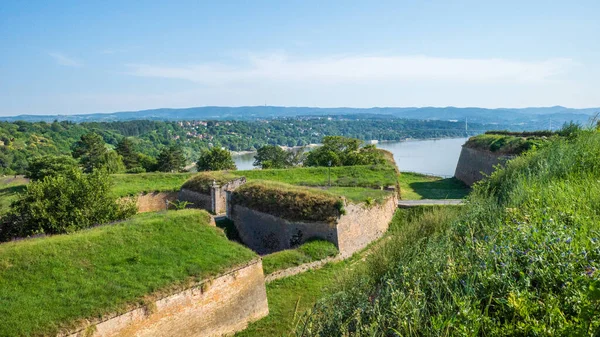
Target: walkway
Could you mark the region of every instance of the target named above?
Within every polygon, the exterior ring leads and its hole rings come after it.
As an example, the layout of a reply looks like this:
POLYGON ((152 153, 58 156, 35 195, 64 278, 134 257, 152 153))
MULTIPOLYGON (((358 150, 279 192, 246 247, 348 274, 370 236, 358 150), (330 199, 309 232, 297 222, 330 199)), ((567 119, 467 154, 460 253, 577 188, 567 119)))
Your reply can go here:
POLYGON ((462 199, 422 199, 420 200, 400 200, 398 203, 398 207, 403 208, 407 208, 419 206, 430 205, 462 205, 465 201, 462 199))

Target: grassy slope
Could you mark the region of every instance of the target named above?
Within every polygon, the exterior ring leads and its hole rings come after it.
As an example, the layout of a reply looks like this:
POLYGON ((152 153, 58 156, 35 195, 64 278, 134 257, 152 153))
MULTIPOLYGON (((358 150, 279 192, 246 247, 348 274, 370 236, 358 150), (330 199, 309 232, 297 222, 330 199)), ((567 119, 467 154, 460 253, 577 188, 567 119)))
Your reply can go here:
POLYGON ((120 197, 147 192, 177 191, 186 180, 194 174, 192 173, 143 173, 139 174, 118 174, 112 175, 114 183, 113 190, 116 196, 120 197))
POLYGON ((466 197, 471 190, 462 182, 455 178, 443 178, 424 175, 413 173, 401 173, 399 180, 401 191, 401 195, 402 199, 407 200, 434 199, 461 199, 466 197))
MULTIPOLYGON (((427 240, 408 240, 413 244, 391 246, 384 258, 377 255, 369 270, 354 279, 370 278, 373 284, 333 297, 322 303, 311 316, 311 336, 328 336, 333 332, 375 336, 391 334, 404 335, 428 335, 503 336, 509 335, 534 336, 598 335, 600 331, 600 186, 600 133, 588 131, 571 140, 556 139, 539 150, 519 157, 478 185, 456 219, 420 220, 419 227, 439 223, 441 229, 427 240), (377 301, 369 297, 376 291, 377 301)), ((428 218, 439 218, 439 211, 428 218)))
POLYGON ((504 154, 517 155, 536 146, 538 146, 546 142, 543 138, 533 136, 529 137, 522 137, 513 135, 497 134, 492 134, 486 133, 469 138, 465 145, 467 147, 481 150, 504 154))
POLYGON ((78 319, 99 317, 104 314, 121 310, 132 304, 141 303, 146 296, 155 292, 179 288, 191 281, 203 279, 254 258, 255 254, 242 246, 228 241, 218 229, 208 226, 209 216, 205 211, 185 210, 175 212, 142 214, 122 223, 94 228, 69 235, 61 235, 0 244, 0 336, 36 335, 54 335, 62 327, 69 327, 78 319))
POLYGON ((12 201, 16 200, 18 193, 24 191, 26 184, 29 181, 21 176, 16 177, 12 176, 6 177, 0 177, 0 216, 6 212, 7 212, 9 208, 12 201))
MULTIPOLYGON (((394 168, 390 165, 382 165, 378 166, 365 166, 331 167, 331 186, 364 187, 376 188, 396 185, 396 173, 394 168)), ((301 167, 290 169, 278 169, 235 171, 234 173, 241 176, 245 176, 249 180, 269 180, 287 183, 295 185, 318 186, 327 186, 329 181, 328 178, 328 168, 324 167, 301 167)))
POLYGON ((263 256, 263 269, 266 276, 276 271, 300 265, 306 263, 316 261, 337 255, 338 251, 334 244, 327 241, 319 240, 315 240, 306 243, 295 249, 290 249, 277 252, 263 256))

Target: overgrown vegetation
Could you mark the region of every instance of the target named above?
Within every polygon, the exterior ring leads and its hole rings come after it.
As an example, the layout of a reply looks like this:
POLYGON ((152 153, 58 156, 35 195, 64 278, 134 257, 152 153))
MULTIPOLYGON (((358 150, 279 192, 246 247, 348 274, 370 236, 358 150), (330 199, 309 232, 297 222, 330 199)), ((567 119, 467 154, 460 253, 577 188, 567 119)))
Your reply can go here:
POLYGON ((137 210, 135 204, 129 200, 117 201, 110 193, 111 184, 108 174, 103 171, 95 171, 89 174, 84 174, 77 168, 65 174, 46 176, 43 180, 31 182, 26 189, 11 205, 10 211, 0 221, 0 241, 5 241, 16 238, 39 234, 54 234, 69 233, 95 225, 123 219, 133 215, 137 210))
POLYGON ((344 203, 342 199, 332 194, 316 188, 301 187, 288 184, 270 181, 262 181, 258 180, 244 184, 232 193, 232 202, 236 205, 240 205, 286 219, 291 220, 320 221, 332 221, 344 213, 344 203))
POLYGON ((263 266, 264 274, 268 275, 276 271, 294 267, 302 264, 320 260, 337 255, 338 251, 335 245, 329 241, 319 240, 313 240, 305 243, 297 248, 293 249, 284 250, 263 256, 263 266))
POLYGON ((600 266, 600 186, 600 133, 584 130, 571 138, 553 139, 545 146, 518 157, 477 185, 458 215, 448 214, 446 209, 436 210, 416 218, 402 227, 403 236, 395 235, 366 263, 367 269, 359 272, 344 286, 349 287, 321 302, 297 330, 298 335, 309 336, 353 335, 383 336, 390 335, 438 335, 488 336, 597 335, 600 331, 600 284, 598 270, 600 266))
POLYGON ((56 335, 62 329, 71 328, 84 319, 99 318, 108 313, 123 312, 132 306, 137 306, 153 299, 154 295, 167 294, 187 287, 194 282, 216 275, 250 260, 256 256, 253 252, 238 244, 228 241, 219 229, 207 225, 210 217, 205 211, 183 210, 164 213, 147 213, 138 215, 128 221, 112 225, 99 227, 69 235, 64 235, 0 244, 0 318, 0 336, 56 335))
POLYGON ((339 136, 325 136, 322 140, 322 145, 308 153, 304 162, 304 166, 345 166, 368 165, 379 165, 385 163, 385 159, 382 153, 373 145, 364 145, 362 141, 358 139, 339 136))

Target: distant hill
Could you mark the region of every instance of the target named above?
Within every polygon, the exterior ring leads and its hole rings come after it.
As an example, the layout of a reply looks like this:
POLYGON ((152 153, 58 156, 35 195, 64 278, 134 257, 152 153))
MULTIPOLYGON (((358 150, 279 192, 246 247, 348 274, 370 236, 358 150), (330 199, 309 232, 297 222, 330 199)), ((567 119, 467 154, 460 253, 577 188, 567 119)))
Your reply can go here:
POLYGON ((362 115, 368 116, 379 115, 386 118, 395 118, 437 120, 455 120, 462 121, 467 120, 471 122, 523 125, 533 128, 548 128, 551 122, 555 128, 565 122, 572 121, 580 123, 587 123, 591 117, 600 112, 600 108, 574 109, 558 106, 551 107, 509 108, 490 109, 473 107, 464 108, 450 107, 403 107, 344 108, 289 107, 267 106, 222 107, 212 106, 175 109, 164 108, 138 111, 71 115, 24 115, 5 117, 0 117, 4 121, 42 121, 65 120, 77 122, 142 120, 245 120, 300 117, 346 115, 358 118, 362 115))

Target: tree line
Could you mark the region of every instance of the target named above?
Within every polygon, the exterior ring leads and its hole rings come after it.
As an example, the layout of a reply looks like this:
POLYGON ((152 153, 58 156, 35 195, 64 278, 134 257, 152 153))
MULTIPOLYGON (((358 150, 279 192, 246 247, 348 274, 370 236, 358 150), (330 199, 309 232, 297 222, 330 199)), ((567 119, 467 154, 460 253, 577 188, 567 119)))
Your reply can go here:
MULTIPOLYGON (((324 136, 338 135, 364 140, 388 140, 392 141, 413 138, 459 137, 464 135, 463 126, 459 123, 443 121, 429 121, 373 118, 369 119, 347 119, 342 116, 329 118, 310 118, 282 119, 255 121, 188 121, 172 122, 140 120, 136 121, 75 123, 66 121, 48 123, 44 122, 0 122, 0 174, 23 174, 33 158, 49 155, 71 155, 74 143, 81 140, 81 137, 92 132, 101 137, 108 150, 115 150, 124 139, 128 139, 127 146, 137 152, 138 156, 130 157, 121 154, 125 170, 150 171, 162 169, 157 166, 159 156, 168 157, 168 153, 162 153, 167 148, 180 150, 187 162, 197 162, 202 151, 211 148, 222 148, 232 151, 255 151, 267 145, 292 146, 303 146, 314 143, 319 143, 324 136)), ((115 164, 115 153, 108 151, 100 161, 115 164)), ((123 168, 117 165, 116 170, 123 168)))

